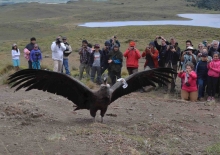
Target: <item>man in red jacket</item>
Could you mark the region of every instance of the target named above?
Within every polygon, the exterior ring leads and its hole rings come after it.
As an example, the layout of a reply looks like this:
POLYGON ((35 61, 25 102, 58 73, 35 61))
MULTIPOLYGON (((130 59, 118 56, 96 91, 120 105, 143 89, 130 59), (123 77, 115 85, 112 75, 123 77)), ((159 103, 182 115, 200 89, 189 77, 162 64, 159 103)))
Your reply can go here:
POLYGON ((139 66, 138 62, 141 57, 140 52, 139 50, 135 48, 135 44, 136 45, 134 41, 131 41, 129 44, 129 48, 125 51, 124 56, 126 59, 126 68, 127 66, 128 74, 130 75, 134 73, 138 72, 138 68, 139 66))

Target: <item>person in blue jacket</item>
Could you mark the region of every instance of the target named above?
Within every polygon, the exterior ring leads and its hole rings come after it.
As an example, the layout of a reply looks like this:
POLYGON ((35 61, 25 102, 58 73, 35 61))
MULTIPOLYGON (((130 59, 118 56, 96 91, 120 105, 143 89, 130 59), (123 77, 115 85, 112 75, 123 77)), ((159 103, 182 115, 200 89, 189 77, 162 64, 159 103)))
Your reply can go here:
POLYGON ((108 59, 109 67, 109 73, 111 80, 111 85, 114 85, 116 83, 116 79, 122 78, 121 77, 121 71, 123 59, 123 55, 121 51, 119 50, 119 46, 116 44, 115 44, 112 51, 110 51, 109 56, 109 61, 108 59))
POLYGON ((34 44, 34 49, 30 51, 32 52, 30 54, 30 59, 32 63, 32 69, 41 69, 40 61, 42 60, 42 54, 37 44, 34 44))

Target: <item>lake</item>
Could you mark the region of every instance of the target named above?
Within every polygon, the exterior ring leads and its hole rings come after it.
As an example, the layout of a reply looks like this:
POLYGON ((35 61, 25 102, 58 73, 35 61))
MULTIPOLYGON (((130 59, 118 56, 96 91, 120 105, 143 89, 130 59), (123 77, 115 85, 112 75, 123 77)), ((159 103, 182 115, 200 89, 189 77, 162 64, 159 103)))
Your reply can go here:
POLYGON ((220 28, 220 14, 178 14, 177 16, 185 18, 187 18, 190 20, 183 19, 185 20, 167 20, 149 21, 122 21, 104 22, 90 22, 82 24, 78 25, 80 26, 85 27, 112 27, 131 26, 138 26, 157 25, 173 25, 192 26, 200 26, 205 27, 220 28))

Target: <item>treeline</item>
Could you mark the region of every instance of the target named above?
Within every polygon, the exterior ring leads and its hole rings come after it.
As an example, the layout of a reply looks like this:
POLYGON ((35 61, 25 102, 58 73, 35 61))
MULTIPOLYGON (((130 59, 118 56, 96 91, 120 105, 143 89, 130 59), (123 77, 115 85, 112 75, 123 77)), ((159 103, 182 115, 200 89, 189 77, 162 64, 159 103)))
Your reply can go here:
POLYGON ((191 2, 195 3, 190 6, 196 6, 200 8, 205 8, 211 10, 217 10, 215 11, 220 10, 220 0, 186 0, 187 2, 191 2))

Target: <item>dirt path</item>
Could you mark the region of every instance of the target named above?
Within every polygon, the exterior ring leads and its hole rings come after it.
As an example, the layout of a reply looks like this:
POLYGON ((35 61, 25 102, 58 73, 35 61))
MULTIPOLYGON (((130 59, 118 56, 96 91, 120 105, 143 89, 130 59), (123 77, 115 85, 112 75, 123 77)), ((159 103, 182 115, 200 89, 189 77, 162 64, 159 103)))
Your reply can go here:
MULTIPOLYGON (((148 93, 133 93, 117 100, 108 109, 104 124, 98 123, 93 123, 88 111, 84 110, 73 112, 72 103, 65 98, 47 93, 35 90, 28 92, 20 91, 15 93, 6 86, 0 86, 0 155, 67 155, 106 155, 131 154, 135 155, 144 154, 206 154, 207 147, 219 142, 219 137, 220 117, 219 112, 220 108, 218 103, 211 106, 205 106, 202 102, 194 103, 189 103, 176 99, 168 99, 177 97, 168 95, 153 91, 148 93), (161 97, 156 97, 159 93, 161 97)), ((100 122, 100 116, 96 119, 100 122)))

